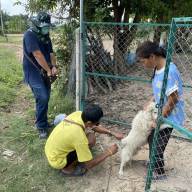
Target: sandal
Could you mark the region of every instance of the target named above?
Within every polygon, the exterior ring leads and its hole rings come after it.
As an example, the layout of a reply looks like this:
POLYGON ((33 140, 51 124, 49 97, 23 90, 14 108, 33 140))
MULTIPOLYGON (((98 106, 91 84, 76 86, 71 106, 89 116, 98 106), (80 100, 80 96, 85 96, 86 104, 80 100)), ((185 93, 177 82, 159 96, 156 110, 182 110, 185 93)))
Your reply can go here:
POLYGON ((63 170, 61 170, 61 175, 64 176, 70 176, 68 177, 73 176, 83 176, 87 171, 87 170, 84 166, 80 165, 77 165, 75 169, 71 172, 70 173, 66 172, 63 170))
POLYGON ((167 175, 163 174, 153 174, 152 180, 162 181, 163 180, 167 180, 167 175))
MULTIPOLYGON (((163 174, 161 174, 153 173, 152 178, 152 180, 156 181, 160 181, 167 180, 168 179, 167 175, 163 174)), ((146 176, 145 174, 144 179, 147 180, 147 175, 146 176)))

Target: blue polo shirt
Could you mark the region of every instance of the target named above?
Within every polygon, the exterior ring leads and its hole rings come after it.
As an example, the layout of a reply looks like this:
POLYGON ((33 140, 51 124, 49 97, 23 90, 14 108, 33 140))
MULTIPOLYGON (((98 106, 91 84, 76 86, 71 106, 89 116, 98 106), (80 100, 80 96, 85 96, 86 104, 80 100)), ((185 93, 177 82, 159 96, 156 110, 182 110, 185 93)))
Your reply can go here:
MULTIPOLYGON (((167 85, 165 96, 164 104, 164 106, 168 99, 168 98, 173 92, 177 91, 178 93, 178 101, 175 106, 174 108, 167 118, 169 120, 179 125, 183 126, 184 120, 185 120, 184 109, 183 90, 182 85, 182 81, 181 76, 175 64, 171 63, 170 64, 167 85)), ((156 70, 154 78, 152 82, 153 92, 156 104, 157 103, 159 103, 161 94, 161 90, 163 83, 164 74, 165 68, 163 68, 159 70, 156 70)))
POLYGON ((38 39, 37 34, 31 30, 30 29, 25 32, 23 40, 23 52, 24 50, 23 59, 23 66, 24 76, 24 80, 26 83, 33 82, 37 82, 42 81, 41 74, 40 76, 40 71, 33 65, 25 55, 26 54, 33 62, 40 70, 41 68, 41 67, 37 62, 35 58, 32 53, 35 51, 40 50, 48 63, 51 63, 50 53, 53 53, 52 44, 50 39, 49 37, 48 43, 44 43, 38 39))

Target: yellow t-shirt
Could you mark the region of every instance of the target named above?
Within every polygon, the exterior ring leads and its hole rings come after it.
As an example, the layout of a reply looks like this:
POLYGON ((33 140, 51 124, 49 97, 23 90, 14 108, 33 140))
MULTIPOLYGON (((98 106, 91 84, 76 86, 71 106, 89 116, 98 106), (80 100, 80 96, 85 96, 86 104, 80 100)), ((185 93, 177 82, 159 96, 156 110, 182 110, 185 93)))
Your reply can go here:
MULTIPOLYGON (((47 140, 46 144, 45 145, 45 153, 47 157, 49 163, 52 167, 56 169, 60 169, 64 168, 67 163, 67 159, 66 158, 69 153, 75 150, 77 154, 78 160, 79 162, 83 162, 88 161, 92 159, 92 155, 88 145, 88 140, 84 131, 80 126, 67 122, 63 121, 57 125, 52 132, 47 140)), ((73 121, 80 124, 84 127, 85 126, 83 121, 81 117, 82 112, 80 110, 69 115, 66 119, 73 121)))

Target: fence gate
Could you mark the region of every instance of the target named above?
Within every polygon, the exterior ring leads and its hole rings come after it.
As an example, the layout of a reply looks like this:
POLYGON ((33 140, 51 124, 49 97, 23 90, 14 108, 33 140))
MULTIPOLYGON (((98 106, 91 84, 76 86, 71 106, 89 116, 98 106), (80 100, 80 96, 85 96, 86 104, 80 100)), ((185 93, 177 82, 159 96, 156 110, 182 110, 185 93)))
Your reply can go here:
POLYGON ((169 25, 157 24, 144 24, 98 23, 89 23, 85 22, 84 25, 83 60, 83 88, 81 100, 81 104, 82 108, 89 103, 98 103, 103 108, 105 116, 105 120, 116 123, 123 124, 130 124, 132 119, 138 110, 140 110, 146 100, 152 95, 150 81, 153 72, 144 70, 140 63, 137 62, 135 56, 135 50, 140 43, 146 40, 161 40, 162 43, 166 44, 166 41, 169 30, 169 25))
MULTIPOLYGON (((184 100, 186 103, 185 111, 186 119, 185 127, 192 127, 191 119, 192 115, 191 105, 192 101, 191 97, 192 93, 191 73, 192 69, 192 28, 185 24, 189 20, 184 20, 185 25, 177 24, 180 20, 174 20, 170 28, 170 24, 155 24, 149 23, 137 24, 115 23, 103 23, 83 22, 83 49, 82 84, 80 104, 82 110, 87 104, 92 103, 99 104, 102 108, 104 112, 104 116, 103 120, 123 127, 130 127, 131 122, 136 113, 143 108, 143 105, 152 97, 151 79, 153 71, 144 69, 142 65, 137 60, 135 56, 135 51, 139 44, 147 40, 160 42, 160 45, 168 48, 168 54, 166 72, 167 74, 169 67, 168 63, 172 58, 178 67, 181 73, 184 85, 184 100)), ((137 191, 179 191, 180 188, 191 189, 192 177, 191 155, 192 155, 191 133, 185 129, 176 125, 172 125, 171 122, 165 122, 174 127, 173 135, 169 142, 165 155, 165 166, 168 171, 168 179, 157 184, 157 182, 154 183, 152 179, 153 166, 156 159, 154 155, 156 151, 157 144, 154 138, 153 145, 153 152, 151 156, 147 177, 144 178, 145 173, 141 170, 138 176, 138 182, 145 183, 145 187, 137 191)), ((159 126, 165 119, 161 118, 161 108, 159 108, 159 114, 158 118, 159 126)), ((158 127, 155 132, 155 139, 159 133, 158 127)), ((162 89, 162 98, 163 100, 165 90, 162 89)), ((167 77, 164 78, 165 83, 167 77)), ((164 86, 166 89, 166 82, 164 86)))
MULTIPOLYGON (((191 164, 192 156, 192 133, 185 128, 192 128, 192 114, 191 105, 192 103, 191 98, 192 78, 191 74, 192 64, 192 22, 192 18, 173 18, 171 25, 167 49, 166 65, 164 74, 164 78, 162 86, 159 107, 158 122, 157 127, 155 131, 152 148, 152 153, 150 157, 150 163, 148 167, 148 171, 146 183, 145 191, 172 191, 176 192, 183 191, 191 191, 192 187, 192 168, 191 164), (184 127, 182 127, 162 117, 162 106, 164 102, 166 95, 166 90, 168 79, 175 78, 173 81, 177 82, 176 77, 169 75, 169 70, 171 61, 176 64, 180 72, 182 78, 184 90, 183 98, 179 98, 179 100, 184 101, 185 105, 184 113, 186 118, 185 122, 184 127), (157 155, 157 151, 160 151, 160 153, 164 150, 164 146, 162 143, 163 140, 167 140, 169 136, 168 136, 172 129, 163 129, 162 131, 161 124, 166 124, 173 128, 173 135, 177 139, 171 138, 169 142, 166 150, 164 154, 165 174, 163 168, 163 164, 161 160, 159 160, 160 156, 157 155), (156 172, 163 172, 162 177, 158 178, 153 174, 156 172), (184 137, 188 139, 188 142, 184 141, 184 137)), ((173 113, 177 114, 177 111, 173 111, 173 113)), ((177 107, 181 107, 181 105, 177 107)))

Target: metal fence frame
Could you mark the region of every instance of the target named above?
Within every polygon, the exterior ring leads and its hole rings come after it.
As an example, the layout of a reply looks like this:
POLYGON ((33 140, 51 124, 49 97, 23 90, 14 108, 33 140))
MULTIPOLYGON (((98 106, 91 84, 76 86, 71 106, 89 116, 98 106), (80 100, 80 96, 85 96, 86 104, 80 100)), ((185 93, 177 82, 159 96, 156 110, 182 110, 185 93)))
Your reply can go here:
MULTIPOLYGON (((152 153, 150 161, 150 164, 148 168, 147 178, 146 183, 145 190, 146 192, 150 191, 150 189, 152 181, 152 173, 154 169, 154 162, 156 161, 155 156, 156 153, 157 139, 161 124, 164 123, 166 123, 170 125, 179 132, 183 135, 192 140, 192 133, 180 126, 173 123, 162 116, 162 110, 164 101, 165 91, 166 93, 167 82, 169 71, 169 66, 172 59, 173 47, 173 45, 175 41, 175 37, 176 29, 177 29, 176 22, 180 22, 184 21, 185 22, 192 21, 192 17, 187 17, 189 18, 173 18, 172 21, 170 29, 168 44, 167 53, 165 70, 163 83, 161 93, 160 102, 158 108, 157 128, 155 130, 152 147, 152 153)), ((184 25, 179 25, 184 27, 186 26, 188 26, 186 24, 184 25)))
MULTIPOLYGON (((86 78, 89 76, 95 76, 109 78, 113 78, 122 80, 137 81, 141 81, 145 83, 149 83, 150 82, 141 78, 136 78, 133 76, 120 76, 108 74, 96 73, 87 72, 85 69, 85 65, 86 43, 86 37, 85 30, 87 26, 95 25, 114 25, 112 26, 119 25, 117 26, 133 25, 142 26, 140 25, 146 26, 144 25, 153 26, 170 26, 170 32, 169 34, 168 45, 166 63, 164 78, 163 84, 161 92, 161 96, 159 105, 158 110, 157 127, 155 130, 155 136, 153 140, 153 146, 156 146, 156 139, 159 132, 159 129, 162 123, 166 123, 170 125, 179 132, 190 140, 192 141, 192 133, 188 131, 184 128, 171 122, 168 120, 162 117, 162 108, 164 99, 164 95, 166 90, 168 74, 169 70, 169 65, 171 61, 172 58, 173 46, 172 46, 175 40, 174 35, 176 31, 176 22, 187 21, 192 21, 192 20, 191 16, 190 18, 173 18, 172 21, 171 25, 169 24, 146 23, 108 23, 86 22, 82 22, 81 31, 82 32, 80 37, 81 43, 80 56, 81 54, 81 87, 79 95, 80 95, 80 109, 83 110, 85 105, 85 86, 86 78)), ((145 189, 146 192, 149 192, 151 187, 152 179, 153 164, 155 160, 153 157, 151 160, 150 158, 150 165, 148 169, 146 184, 145 189)), ((114 120, 110 120, 108 119, 106 120, 112 123, 121 124, 127 125, 127 122, 123 122, 114 120)), ((191 85, 185 85, 183 86, 191 89, 191 85)), ((179 26, 185 27, 183 26, 187 26, 182 24, 179 26)), ((155 150, 153 150, 152 153, 155 154, 155 150)))

